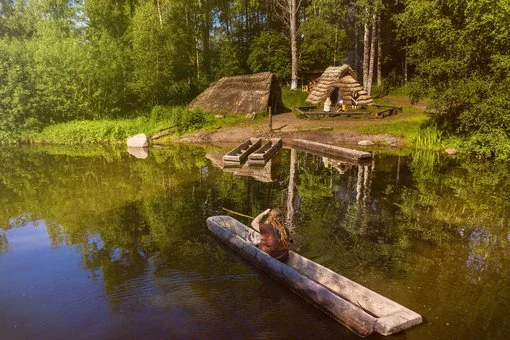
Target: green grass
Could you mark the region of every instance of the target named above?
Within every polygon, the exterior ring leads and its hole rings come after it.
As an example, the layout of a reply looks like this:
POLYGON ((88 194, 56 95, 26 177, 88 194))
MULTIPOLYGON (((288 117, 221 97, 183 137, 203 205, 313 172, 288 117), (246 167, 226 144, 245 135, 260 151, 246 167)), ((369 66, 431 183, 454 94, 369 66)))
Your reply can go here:
MULTIPOLYGON (((243 115, 225 115, 222 119, 216 118, 217 113, 205 112, 198 110, 191 111, 184 107, 164 107, 158 106, 139 117, 131 119, 113 120, 79 121, 74 121, 47 126, 42 132, 25 135, 24 140, 31 143, 68 145, 93 144, 113 145, 125 143, 127 138, 137 134, 144 133, 148 136, 162 130, 169 129, 172 135, 180 135, 202 129, 207 130, 213 130, 222 126, 241 125, 241 121, 247 121, 243 115)), ((264 114, 258 114, 256 119, 263 119, 264 114)))
POLYGON ((421 116, 413 117, 412 119, 400 120, 394 120, 385 122, 381 122, 381 124, 367 125, 358 128, 357 130, 360 132, 370 134, 387 134, 403 138, 406 145, 407 144, 411 144, 413 140, 420 130, 420 127, 427 118, 426 116, 422 115, 421 116))
POLYGON ((115 144, 124 143, 127 137, 140 133, 151 131, 156 131, 163 126, 152 122, 144 118, 135 118, 137 119, 115 120, 81 121, 74 121, 52 125, 47 127, 40 133, 30 135, 25 138, 34 143, 69 145, 84 144, 115 144))
MULTIPOLYGON (((395 115, 381 119, 377 119, 377 124, 372 123, 360 126, 355 126, 349 128, 362 133, 371 134, 387 134, 402 138, 405 144, 409 146, 412 145, 416 137, 420 132, 421 127, 430 119, 424 111, 404 105, 403 111, 395 115)), ((398 106, 403 106, 389 101, 384 104, 398 106)))

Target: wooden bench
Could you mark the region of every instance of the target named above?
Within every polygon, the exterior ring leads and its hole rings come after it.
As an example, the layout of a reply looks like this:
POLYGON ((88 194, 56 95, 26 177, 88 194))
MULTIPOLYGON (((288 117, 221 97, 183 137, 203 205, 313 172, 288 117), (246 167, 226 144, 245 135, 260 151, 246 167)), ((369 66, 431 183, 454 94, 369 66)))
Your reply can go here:
POLYGON ((318 117, 322 116, 323 117, 342 117, 365 118, 369 118, 370 112, 366 111, 343 111, 339 110, 326 112, 327 111, 313 110, 311 109, 316 109, 316 107, 295 107, 292 112, 296 112, 308 118, 318 117))

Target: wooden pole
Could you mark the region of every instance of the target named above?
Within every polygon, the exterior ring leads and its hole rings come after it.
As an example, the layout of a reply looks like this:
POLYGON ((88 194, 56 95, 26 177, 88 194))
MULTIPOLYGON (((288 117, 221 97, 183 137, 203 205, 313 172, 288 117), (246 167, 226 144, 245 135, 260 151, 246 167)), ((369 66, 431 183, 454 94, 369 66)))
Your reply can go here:
POLYGON ((230 213, 238 215, 244 217, 252 219, 254 219, 254 217, 247 215, 237 212, 228 209, 223 207, 222 209, 230 213))

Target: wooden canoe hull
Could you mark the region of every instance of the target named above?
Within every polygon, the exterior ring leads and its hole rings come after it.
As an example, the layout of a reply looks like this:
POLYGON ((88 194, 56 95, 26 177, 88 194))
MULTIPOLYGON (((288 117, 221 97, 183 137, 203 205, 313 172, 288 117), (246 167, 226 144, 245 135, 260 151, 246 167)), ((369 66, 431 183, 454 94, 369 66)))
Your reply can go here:
POLYGON ((422 322, 422 317, 418 314, 383 296, 322 266, 291 251, 287 263, 282 263, 256 248, 255 244, 259 242, 260 238, 257 232, 229 216, 215 216, 207 218, 207 226, 212 233, 245 258, 266 272, 314 305, 360 335, 365 336, 375 332, 385 335, 389 335, 406 329, 422 322))
POLYGON ((262 142, 260 138, 250 138, 235 148, 231 150, 223 156, 223 160, 227 165, 244 163, 250 154, 256 150, 260 148, 262 142))
POLYGON ((273 138, 263 144, 260 148, 256 150, 248 156, 248 165, 265 165, 274 155, 277 152, 282 148, 282 140, 279 138, 273 138))

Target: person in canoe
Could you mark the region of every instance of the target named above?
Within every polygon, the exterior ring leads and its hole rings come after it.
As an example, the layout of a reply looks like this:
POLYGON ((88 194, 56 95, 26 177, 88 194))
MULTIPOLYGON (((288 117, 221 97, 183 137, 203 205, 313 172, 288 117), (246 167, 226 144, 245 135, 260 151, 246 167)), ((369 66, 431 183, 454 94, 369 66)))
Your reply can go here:
POLYGON ((267 253, 274 258, 282 262, 287 262, 289 251, 289 245, 292 241, 290 237, 290 233, 286 227, 282 224, 281 211, 278 209, 267 209, 254 218, 251 224, 254 229, 260 232, 260 242, 257 246, 259 249, 267 253), (264 222, 261 220, 266 217, 264 222))

